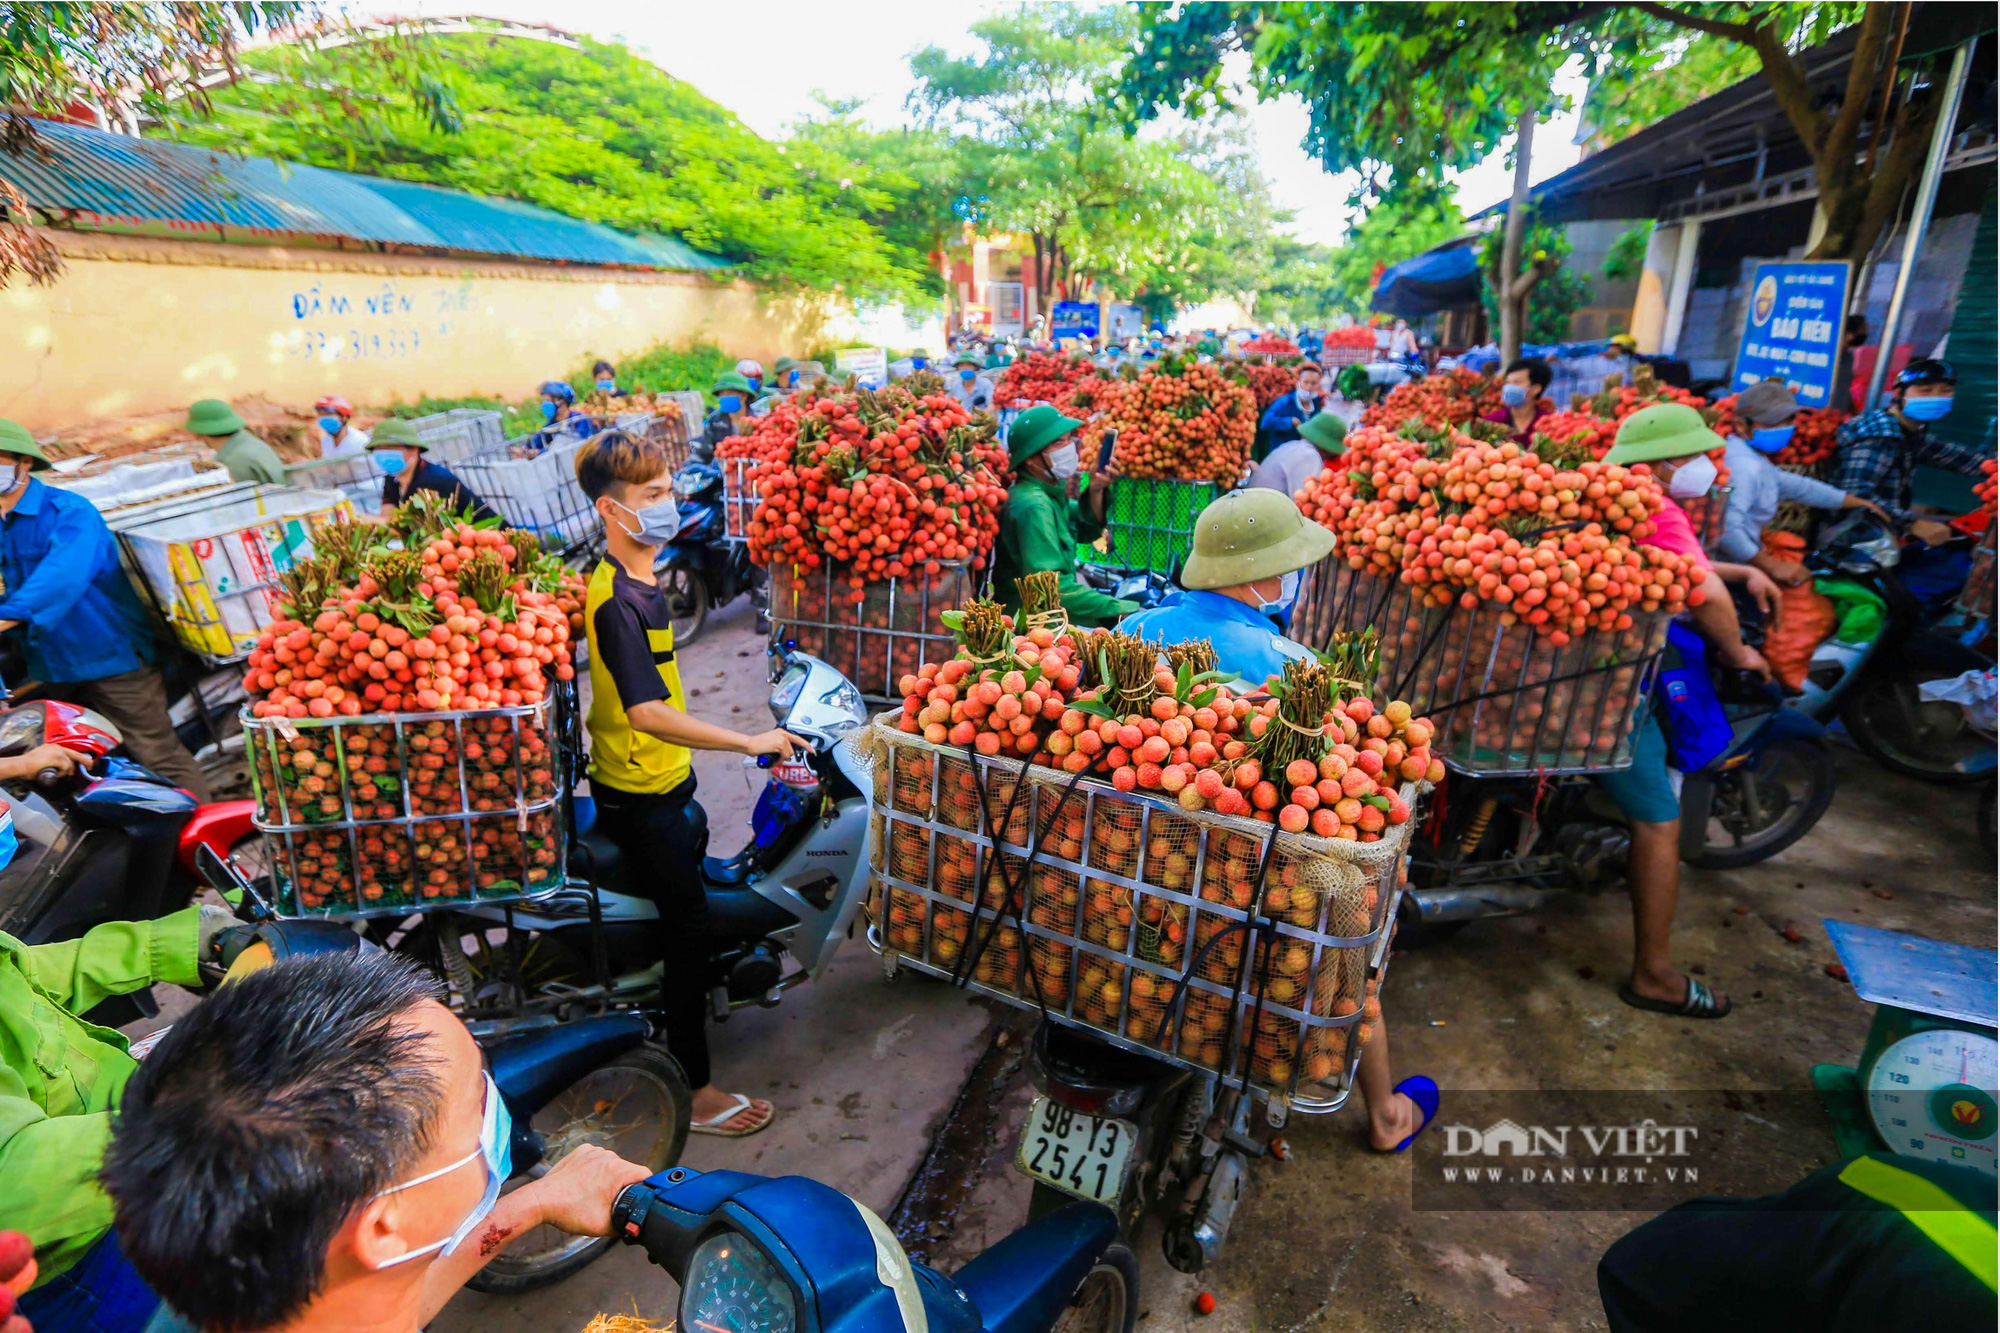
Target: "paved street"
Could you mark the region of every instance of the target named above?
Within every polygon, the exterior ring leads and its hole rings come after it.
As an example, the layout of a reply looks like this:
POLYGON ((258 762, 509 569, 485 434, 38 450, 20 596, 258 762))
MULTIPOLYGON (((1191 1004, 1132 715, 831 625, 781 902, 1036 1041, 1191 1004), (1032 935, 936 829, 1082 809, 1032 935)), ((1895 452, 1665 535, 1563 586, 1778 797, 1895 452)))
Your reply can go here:
MULTIPOLYGON (((1843 750, 1841 792, 1822 826, 1781 858, 1740 872, 1687 872, 1676 954, 1736 1000, 1734 1015, 1702 1024, 1627 1009, 1615 996, 1630 936, 1624 894, 1572 899, 1545 916, 1471 925, 1449 941, 1395 956, 1384 993, 1398 1073, 1427 1072, 1447 1089, 1443 1121, 1452 1121, 1451 1088, 1736 1089, 1745 1097, 1744 1141, 1731 1147, 1784 1183, 1833 1158, 1833 1138, 1803 1090, 1813 1063, 1854 1061, 1871 1012, 1823 969, 1835 957, 1819 922, 1826 916, 1970 943, 1990 943, 1995 929, 1993 865, 1973 834, 1972 793, 1924 786, 1880 773, 1843 750)), ((782 1117, 770 1132, 742 1142, 695 1137, 687 1164, 811 1174, 847 1191, 897 1224, 910 1248, 949 1269, 1012 1229, 1026 1215, 1026 1182, 1009 1164, 1026 1093, 1017 1055, 1024 1020, 920 978, 885 983, 878 962, 857 937, 822 977, 774 1010, 738 1014, 714 1034, 720 1082, 773 1098, 782 1117), (950 1142, 908 1200, 904 1191, 940 1130, 950 1142)), ((1411 1161, 1366 1151, 1358 1108, 1289 1126, 1294 1161, 1258 1164, 1223 1263, 1197 1281, 1167 1269, 1153 1234, 1141 1238, 1144 1329, 1601 1329, 1593 1268, 1604 1247, 1645 1215, 1601 1212, 1444 1214, 1412 1210, 1411 1161), (1191 1298, 1203 1288, 1218 1296, 1217 1314, 1197 1320, 1191 1298)), ((674 1286, 632 1250, 619 1250, 565 1284, 521 1299, 460 1295, 431 1327, 443 1333, 579 1330, 599 1310, 672 1318, 674 1286)), ((745 729, 765 723, 763 660, 747 607, 738 604, 681 657, 695 713, 745 729)), ((719 755, 696 764, 720 852, 738 844, 758 775, 719 755)))

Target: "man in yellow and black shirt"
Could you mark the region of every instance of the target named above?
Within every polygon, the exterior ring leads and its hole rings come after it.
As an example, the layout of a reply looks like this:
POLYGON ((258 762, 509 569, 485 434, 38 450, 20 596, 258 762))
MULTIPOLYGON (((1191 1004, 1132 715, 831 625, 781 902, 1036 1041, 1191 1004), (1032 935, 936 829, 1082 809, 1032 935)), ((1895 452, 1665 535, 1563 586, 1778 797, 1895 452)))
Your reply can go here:
POLYGON ((695 797, 691 749, 788 758, 807 743, 779 729, 747 736, 688 716, 676 662, 669 602, 653 571, 658 552, 678 531, 679 517, 665 453, 657 444, 611 430, 580 447, 576 457, 578 482, 606 523, 607 554, 590 579, 585 612, 590 658, 591 793, 598 809, 598 826, 619 848, 636 890, 653 899, 659 908, 662 990, 668 1044, 694 1088, 693 1130, 735 1138, 767 1126, 775 1112, 769 1103, 712 1088, 704 1025, 710 979, 705 895, 700 869, 708 841, 707 817, 695 797))

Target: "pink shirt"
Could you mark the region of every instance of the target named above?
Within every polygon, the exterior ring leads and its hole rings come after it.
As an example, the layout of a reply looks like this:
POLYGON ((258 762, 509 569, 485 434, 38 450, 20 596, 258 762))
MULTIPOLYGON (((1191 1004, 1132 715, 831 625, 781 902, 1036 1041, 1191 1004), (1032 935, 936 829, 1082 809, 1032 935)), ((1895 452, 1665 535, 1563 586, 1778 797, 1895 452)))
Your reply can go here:
POLYGON ((1705 564, 1706 561, 1689 516, 1675 500, 1668 496, 1653 520, 1655 530, 1643 543, 1705 564))

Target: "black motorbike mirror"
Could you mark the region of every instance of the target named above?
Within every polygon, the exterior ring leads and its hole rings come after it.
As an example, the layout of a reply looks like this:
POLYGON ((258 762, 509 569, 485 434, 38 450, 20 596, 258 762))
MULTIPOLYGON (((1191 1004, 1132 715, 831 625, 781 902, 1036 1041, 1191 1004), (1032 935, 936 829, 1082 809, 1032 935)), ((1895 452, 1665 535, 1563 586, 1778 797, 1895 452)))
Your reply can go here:
POLYGON ((203 842, 195 851, 196 867, 204 882, 231 903, 239 913, 246 914, 254 921, 260 922, 280 920, 279 914, 235 863, 224 857, 211 846, 203 842))

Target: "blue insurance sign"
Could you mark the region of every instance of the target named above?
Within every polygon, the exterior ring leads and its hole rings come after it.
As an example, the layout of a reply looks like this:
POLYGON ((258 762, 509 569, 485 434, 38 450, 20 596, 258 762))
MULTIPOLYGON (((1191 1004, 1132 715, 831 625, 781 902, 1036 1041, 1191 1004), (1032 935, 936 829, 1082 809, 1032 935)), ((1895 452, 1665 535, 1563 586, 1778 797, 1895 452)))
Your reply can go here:
POLYGON ((1052 320, 1052 335, 1057 338, 1094 338, 1099 330, 1099 306, 1093 302, 1074 302, 1064 301, 1055 303, 1052 320))
POLYGON ((1755 270, 1751 299, 1731 381, 1732 392, 1769 378, 1783 378, 1803 408, 1829 407, 1838 370, 1839 337, 1847 305, 1850 267, 1846 261, 1829 262, 1775 262, 1759 264, 1755 270))

